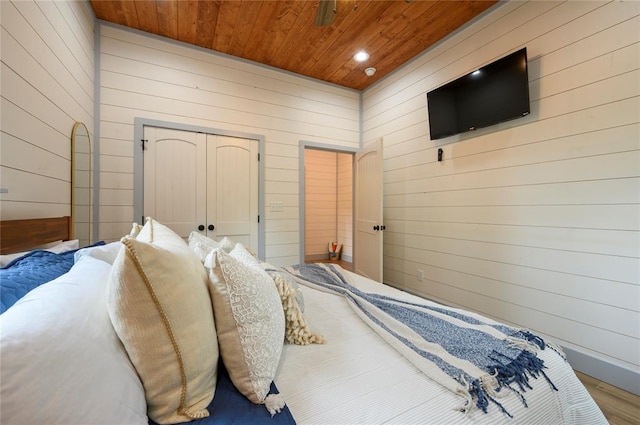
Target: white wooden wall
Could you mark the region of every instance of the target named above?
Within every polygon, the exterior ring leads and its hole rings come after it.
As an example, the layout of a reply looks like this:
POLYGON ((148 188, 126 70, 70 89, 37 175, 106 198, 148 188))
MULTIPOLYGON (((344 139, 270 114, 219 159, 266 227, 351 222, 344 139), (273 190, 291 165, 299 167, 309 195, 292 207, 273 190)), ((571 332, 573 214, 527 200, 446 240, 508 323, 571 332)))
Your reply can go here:
POLYGON ((305 165, 305 259, 328 259, 328 242, 336 241, 337 235, 337 153, 333 152, 313 149, 305 149, 304 161, 305 165))
POLYGON ((440 301, 474 310, 535 331, 577 352, 637 374, 640 369, 640 1, 572 1, 566 2, 514 1, 501 4, 363 94, 364 140, 384 138, 384 220, 386 226, 384 252, 384 281, 440 301), (425 94, 432 89, 524 46, 528 48, 531 115, 511 122, 438 141, 429 140, 425 94), (444 162, 437 162, 437 148, 444 149, 444 162), (417 280, 417 270, 424 270, 425 281, 417 280))
POLYGON ((85 2, 38 2, 22 0, 20 1, 0 1, 1 41, 1 69, 0 188, 8 192, 0 194, 0 210, 2 220, 61 216, 70 214, 71 179, 71 133, 75 120, 84 122, 93 138, 94 116, 94 15, 85 2))
POLYGON ((130 227, 133 216, 133 144, 134 118, 138 117, 232 131, 265 135, 265 204, 282 203, 282 212, 275 212, 266 207, 265 227, 266 259, 275 264, 291 264, 299 262, 299 216, 302 210, 299 204, 299 140, 353 148, 359 144, 359 93, 210 52, 164 39, 103 24, 101 28, 100 49, 100 143, 101 155, 100 226, 99 235, 101 239, 111 240, 120 238, 130 227))
MULTIPOLYGON (((363 94, 363 139, 385 138, 385 281, 429 297, 482 312, 502 320, 530 328, 574 350, 637 373, 640 366, 640 206, 640 31, 640 1, 573 1, 569 2, 511 1, 498 6, 363 94), (429 140, 425 92, 525 45, 528 49, 532 114, 526 118, 436 142, 429 140), (437 147, 444 148, 445 162, 436 162, 437 147), (417 281, 416 270, 425 270, 425 281, 417 281)), ((99 81, 94 82, 93 15, 84 2, 1 1, 0 5, 1 41, 0 189, 1 219, 62 215, 70 212, 70 133, 74 121, 84 121, 93 137, 94 84, 100 84, 100 239, 114 240, 129 230, 133 215, 133 118, 140 117, 266 135, 266 203, 283 202, 283 212, 266 212, 266 259, 282 265, 299 261, 299 140, 357 148, 359 137, 359 93, 324 84, 131 31, 101 24, 99 81)))

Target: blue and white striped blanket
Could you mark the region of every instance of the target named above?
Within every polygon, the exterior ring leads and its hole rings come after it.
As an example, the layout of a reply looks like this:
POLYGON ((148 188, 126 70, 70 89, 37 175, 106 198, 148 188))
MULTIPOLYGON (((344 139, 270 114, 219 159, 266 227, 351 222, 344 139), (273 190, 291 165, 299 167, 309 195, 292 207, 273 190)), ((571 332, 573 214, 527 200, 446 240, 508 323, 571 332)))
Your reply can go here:
MULTIPOLYGON (((355 312, 387 342, 402 354, 426 375, 451 391, 465 398, 461 411, 467 412, 476 406, 486 413, 490 403, 498 406, 506 415, 511 416, 498 400, 508 394, 517 394, 526 407, 526 401, 523 393, 531 387, 529 380, 543 376, 553 390, 558 390, 545 374, 543 361, 537 357, 536 352, 550 347, 541 338, 525 330, 519 330, 472 313, 428 302, 413 303, 374 293, 366 293, 352 286, 336 266, 328 264, 301 264, 284 269, 302 284, 318 289, 343 295, 351 305, 355 312)), ((561 355, 560 349, 552 348, 561 355)))

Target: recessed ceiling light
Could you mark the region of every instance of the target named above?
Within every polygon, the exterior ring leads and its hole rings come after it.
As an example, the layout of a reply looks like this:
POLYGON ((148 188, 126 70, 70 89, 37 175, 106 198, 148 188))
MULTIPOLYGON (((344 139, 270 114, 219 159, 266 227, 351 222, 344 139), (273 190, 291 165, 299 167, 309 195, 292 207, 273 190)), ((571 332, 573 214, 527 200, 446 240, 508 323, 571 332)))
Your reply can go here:
POLYGON ((354 60, 358 62, 362 62, 366 61, 369 57, 369 55, 368 53, 364 51, 360 51, 353 56, 354 60))

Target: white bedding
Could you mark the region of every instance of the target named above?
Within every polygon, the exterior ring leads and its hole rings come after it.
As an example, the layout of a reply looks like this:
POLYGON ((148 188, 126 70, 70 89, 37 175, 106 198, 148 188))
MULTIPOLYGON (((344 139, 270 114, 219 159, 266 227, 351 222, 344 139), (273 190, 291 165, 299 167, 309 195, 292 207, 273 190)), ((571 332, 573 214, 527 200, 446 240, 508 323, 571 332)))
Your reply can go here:
MULTIPOLYGON (((555 392, 543 378, 532 380, 533 389, 524 393, 529 407, 525 408, 518 398, 514 396, 499 400, 514 417, 509 418, 494 407, 486 414, 478 410, 466 415, 456 410, 464 404, 464 399, 448 391, 427 378, 385 342, 361 320, 342 297, 302 286, 305 300, 305 315, 312 330, 325 336, 328 342, 324 345, 300 346, 286 345, 275 382, 298 424, 501 424, 607 424, 606 419, 567 363, 550 349, 538 353, 548 367, 547 375, 560 390, 555 392)), ((368 292, 375 292, 418 301, 422 299, 387 286, 379 284, 358 275, 345 271, 354 286, 368 292)))
MULTIPOLYGON (((285 344, 275 382, 298 424, 546 424, 607 424, 605 418, 567 363, 551 350, 541 351, 539 355, 548 367, 547 375, 560 390, 555 392, 543 378, 532 381, 534 388, 526 392, 527 408, 515 397, 499 400, 515 418, 509 419, 496 408, 490 408, 488 415, 476 410, 467 416, 457 410, 465 401, 427 378, 386 343, 361 320, 342 297, 302 286, 306 315, 311 330, 325 336, 327 344, 302 346, 285 344)), ((106 283, 120 243, 79 251, 76 255, 76 263, 69 273, 32 291, 0 317, 1 384, 0 389, 0 422, 15 423, 97 423, 142 424, 146 423, 144 391, 136 373, 113 329, 106 310, 106 283)), ((376 292, 414 300, 419 298, 345 271, 355 286, 367 292, 376 292)))
POLYGON ((147 424, 146 406, 142 384, 111 324, 106 308, 107 286, 110 264, 86 255, 69 272, 33 290, 0 316, 0 424, 96 424, 147 424))

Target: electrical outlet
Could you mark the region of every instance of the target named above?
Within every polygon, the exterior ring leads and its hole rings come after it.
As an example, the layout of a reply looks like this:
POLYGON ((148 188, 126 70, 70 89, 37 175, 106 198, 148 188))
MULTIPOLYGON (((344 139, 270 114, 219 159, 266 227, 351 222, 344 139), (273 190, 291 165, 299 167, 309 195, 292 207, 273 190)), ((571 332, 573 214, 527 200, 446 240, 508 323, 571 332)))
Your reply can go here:
POLYGON ((418 268, 416 276, 418 281, 424 281, 424 271, 418 268))

